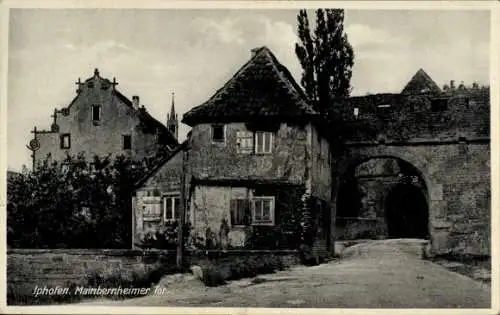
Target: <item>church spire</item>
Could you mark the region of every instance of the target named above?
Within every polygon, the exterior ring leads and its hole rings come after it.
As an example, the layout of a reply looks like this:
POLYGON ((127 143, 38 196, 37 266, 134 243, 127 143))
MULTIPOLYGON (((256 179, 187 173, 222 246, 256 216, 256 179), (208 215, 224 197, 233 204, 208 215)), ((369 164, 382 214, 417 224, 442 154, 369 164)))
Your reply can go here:
POLYGON ((170 114, 167 114, 167 127, 172 134, 173 134, 176 139, 178 139, 178 122, 177 115, 175 111, 175 94, 176 93, 172 92, 172 98, 171 105, 170 114))
POLYGON ((171 104, 170 119, 174 118, 177 119, 175 111, 175 92, 172 92, 172 100, 171 104))

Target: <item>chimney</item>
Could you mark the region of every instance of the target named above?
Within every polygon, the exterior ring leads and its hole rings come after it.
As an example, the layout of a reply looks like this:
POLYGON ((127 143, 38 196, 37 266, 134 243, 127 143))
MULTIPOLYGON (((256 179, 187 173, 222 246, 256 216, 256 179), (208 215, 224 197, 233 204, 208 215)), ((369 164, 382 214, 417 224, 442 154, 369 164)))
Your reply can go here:
POLYGON ((133 96, 132 97, 133 108, 135 109, 138 109, 139 108, 139 104, 140 100, 139 96, 135 95, 133 96))
POLYGON ((455 82, 456 81, 452 80, 450 82, 450 89, 453 90, 455 89, 455 83, 454 85, 455 82))
POLYGON ((461 82, 458 88, 460 90, 464 90, 465 88, 464 81, 461 81, 461 82))

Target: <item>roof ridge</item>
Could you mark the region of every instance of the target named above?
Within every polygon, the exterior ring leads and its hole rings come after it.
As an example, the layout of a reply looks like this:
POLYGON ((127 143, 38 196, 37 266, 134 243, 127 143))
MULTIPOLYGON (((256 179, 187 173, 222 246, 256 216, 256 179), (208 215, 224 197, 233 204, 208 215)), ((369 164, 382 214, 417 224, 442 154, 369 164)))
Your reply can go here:
POLYGON ((227 86, 228 86, 245 70, 251 65, 251 62, 255 60, 265 46, 264 46, 255 51, 256 53, 230 77, 230 79, 225 82, 221 88, 217 89, 217 90, 208 100, 197 106, 193 107, 190 111, 194 111, 199 108, 203 106, 207 103, 215 99, 215 97, 219 95, 220 92, 225 90, 227 86))
POLYGON ((186 139, 175 148, 158 161, 150 170, 146 172, 143 177, 142 177, 135 183, 134 184, 135 189, 137 189, 141 186, 163 166, 169 161, 177 154, 183 150, 187 145, 189 139, 186 139))
POLYGON ((429 75, 423 68, 420 68, 411 78, 406 84, 402 90, 401 91, 402 94, 408 93, 413 91, 409 88, 415 88, 415 84, 422 84, 422 83, 427 86, 430 90, 438 91, 441 92, 440 88, 437 84, 429 75), (420 77, 422 77, 424 81, 422 82, 416 80, 420 77))
POLYGON ((316 110, 309 104, 307 99, 305 95, 302 90, 297 90, 297 85, 292 76, 291 73, 288 73, 293 81, 284 76, 283 70, 278 67, 285 68, 277 59, 273 53, 266 47, 264 45, 262 52, 267 53, 272 60, 272 65, 277 73, 280 79, 285 85, 290 92, 294 93, 294 92, 298 94, 300 100, 305 102, 305 106, 310 110, 316 113, 316 110))

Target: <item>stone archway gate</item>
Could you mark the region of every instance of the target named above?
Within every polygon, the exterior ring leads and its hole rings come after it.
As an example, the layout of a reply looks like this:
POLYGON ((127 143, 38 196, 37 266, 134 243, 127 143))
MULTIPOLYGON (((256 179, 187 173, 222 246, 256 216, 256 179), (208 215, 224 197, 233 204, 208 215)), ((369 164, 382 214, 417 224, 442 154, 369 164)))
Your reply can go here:
MULTIPOLYGON (((333 167, 333 173, 334 185, 332 193, 333 208, 336 210, 337 193, 341 177, 352 167, 366 160, 379 157, 392 157, 401 159, 413 165, 419 172, 427 187, 428 193, 429 217, 429 228, 432 253, 437 254, 471 255, 490 256, 491 199, 490 166, 490 138, 478 138, 465 140, 449 141, 379 142, 364 142, 349 143, 343 157, 336 161, 337 165, 333 167)), ((332 231, 335 231, 335 218, 332 218, 332 231)), ((336 211, 332 211, 334 217, 336 211)))

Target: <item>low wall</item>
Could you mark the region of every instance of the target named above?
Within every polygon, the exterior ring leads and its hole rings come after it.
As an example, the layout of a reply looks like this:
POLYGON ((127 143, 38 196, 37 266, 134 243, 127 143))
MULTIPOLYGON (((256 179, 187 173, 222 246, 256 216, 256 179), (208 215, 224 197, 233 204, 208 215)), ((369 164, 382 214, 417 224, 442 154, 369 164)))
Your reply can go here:
POLYGON ((96 274, 105 276, 118 273, 122 274, 125 278, 132 277, 134 273, 140 274, 149 272, 160 264, 166 264, 175 265, 175 251, 153 251, 147 252, 132 250, 101 250, 67 249, 38 250, 34 249, 10 249, 7 254, 7 279, 8 285, 15 288, 17 293, 24 295, 30 295, 36 286, 41 287, 45 286, 49 288, 58 286, 81 285, 87 285, 89 276, 96 274))
MULTIPOLYGON (((25 249, 10 249, 7 253, 7 275, 8 293, 18 296, 32 296, 36 287, 41 288, 45 287, 49 288, 79 286, 89 287, 89 277, 93 275, 98 274, 104 277, 115 275, 119 275, 127 279, 134 279, 135 275, 145 274, 156 270, 160 267, 172 267, 172 272, 178 272, 175 267, 176 259, 176 251, 158 250, 143 251, 139 250, 97 250, 75 249, 53 249, 49 250, 25 249)), ((232 251, 195 251, 185 253, 185 266, 198 265, 202 266, 216 262, 230 262, 234 257, 268 255, 279 255, 286 265, 298 264, 299 260, 296 251, 255 251, 236 250, 232 251)))

